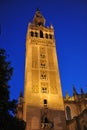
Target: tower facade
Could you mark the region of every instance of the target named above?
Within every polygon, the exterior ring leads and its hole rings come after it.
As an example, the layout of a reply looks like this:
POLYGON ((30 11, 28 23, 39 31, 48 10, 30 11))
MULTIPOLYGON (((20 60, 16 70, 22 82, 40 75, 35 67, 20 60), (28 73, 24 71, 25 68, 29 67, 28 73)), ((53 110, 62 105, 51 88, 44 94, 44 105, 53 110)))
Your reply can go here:
POLYGON ((25 78, 24 97, 24 104, 23 117, 26 122, 26 130, 38 130, 45 129, 62 130, 66 130, 65 117, 64 110, 64 106, 61 88, 60 78, 59 73, 57 57, 56 51, 56 47, 54 35, 54 29, 52 25, 50 27, 46 27, 45 24, 45 18, 44 18, 39 10, 37 10, 34 16, 32 23, 29 23, 28 28, 26 39, 26 54, 25 73, 25 78))

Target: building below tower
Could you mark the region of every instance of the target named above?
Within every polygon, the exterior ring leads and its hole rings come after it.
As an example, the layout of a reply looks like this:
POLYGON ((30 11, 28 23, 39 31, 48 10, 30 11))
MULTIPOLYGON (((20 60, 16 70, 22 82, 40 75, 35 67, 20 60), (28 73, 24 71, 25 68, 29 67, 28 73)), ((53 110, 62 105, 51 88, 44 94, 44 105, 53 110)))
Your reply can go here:
POLYGON ((66 93, 66 97, 64 98, 64 102, 65 110, 66 118, 67 130, 87 130, 87 93, 83 93, 85 92, 81 89, 81 93, 79 95, 77 92, 74 86, 73 91, 73 96, 71 97, 67 94, 69 93, 66 93))
MULTIPOLYGON (((67 129, 65 130, 87 130, 87 93, 84 93, 82 89, 81 88, 81 92, 79 95, 76 91, 74 87, 73 92, 73 96, 70 97, 68 93, 66 93, 66 97, 63 98, 64 100, 65 115, 66 121, 66 125, 67 129)), ((43 115, 41 119, 41 129, 43 129, 45 124, 46 127, 49 126, 49 127, 49 128, 53 127, 54 123, 53 125, 53 122, 49 121, 51 122, 48 121, 48 118, 46 117, 47 115, 47 113, 49 113, 48 115, 51 115, 49 117, 53 114, 55 113, 53 112, 52 111, 47 109, 43 109, 41 112, 42 116, 43 115), (48 124, 49 123, 46 123, 44 122, 48 122, 50 123, 49 124, 48 126, 48 124)), ((22 119, 23 119, 23 105, 24 99, 22 94, 20 94, 19 99, 19 103, 17 109, 17 118, 22 119)), ((37 112, 37 108, 35 111, 37 112)), ((58 118, 57 119, 59 122, 58 118)))

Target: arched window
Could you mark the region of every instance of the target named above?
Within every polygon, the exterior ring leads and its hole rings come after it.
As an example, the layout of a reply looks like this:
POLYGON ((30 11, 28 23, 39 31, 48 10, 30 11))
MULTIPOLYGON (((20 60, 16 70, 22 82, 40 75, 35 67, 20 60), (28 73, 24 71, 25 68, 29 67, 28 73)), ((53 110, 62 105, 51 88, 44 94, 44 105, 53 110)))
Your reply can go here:
POLYGON ((44 107, 47 107, 47 101, 48 100, 44 99, 44 107))
POLYGON ((71 111, 69 106, 66 106, 66 112, 67 120, 71 120, 71 111))
POLYGON ((48 40, 48 34, 46 32, 46 37, 48 40))
POLYGON ((47 93, 47 88, 46 87, 42 87, 41 93, 42 92, 43 93, 47 93))
POLYGON ((48 100, 44 99, 44 104, 47 104, 47 101, 48 100))
POLYGON ((52 35, 51 34, 49 35, 50 39, 52 39, 52 35))
POLYGON ((44 117, 44 123, 48 123, 48 118, 46 117, 44 117))
POLYGON ((33 37, 34 36, 34 32, 32 30, 31 32, 31 36, 33 37))
POLYGON ((43 38, 43 33, 40 29, 40 38, 43 38))

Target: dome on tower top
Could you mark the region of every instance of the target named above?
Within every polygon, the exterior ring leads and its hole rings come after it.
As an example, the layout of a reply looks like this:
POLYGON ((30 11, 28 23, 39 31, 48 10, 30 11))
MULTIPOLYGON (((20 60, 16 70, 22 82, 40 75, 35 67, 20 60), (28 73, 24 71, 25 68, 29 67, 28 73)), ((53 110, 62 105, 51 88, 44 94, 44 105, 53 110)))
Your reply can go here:
POLYGON ((39 9, 37 9, 34 16, 33 20, 33 24, 37 25, 41 26, 40 25, 44 26, 45 24, 45 19, 42 15, 39 9))

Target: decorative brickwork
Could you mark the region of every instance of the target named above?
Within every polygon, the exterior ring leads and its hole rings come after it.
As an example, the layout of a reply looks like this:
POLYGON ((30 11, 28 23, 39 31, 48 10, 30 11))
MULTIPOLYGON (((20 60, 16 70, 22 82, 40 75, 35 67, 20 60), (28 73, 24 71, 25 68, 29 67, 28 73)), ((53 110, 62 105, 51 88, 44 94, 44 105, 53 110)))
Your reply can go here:
POLYGON ((29 23, 26 40, 26 52, 25 71, 25 78, 24 97, 23 118, 27 123, 26 130, 44 130, 42 129, 49 130, 66 130, 65 116, 64 113, 64 107, 62 94, 60 80, 58 66, 58 62, 56 52, 55 40, 54 35, 54 29, 52 25, 50 27, 46 27, 45 24, 45 20, 40 11, 38 10, 37 10, 34 16, 33 21, 32 23, 29 23), (48 111, 49 112, 45 113, 47 109, 48 111))

